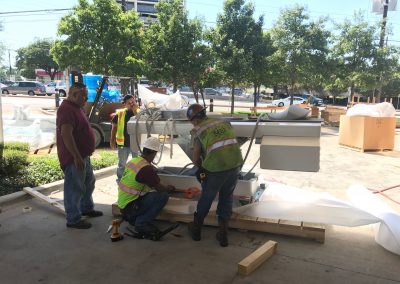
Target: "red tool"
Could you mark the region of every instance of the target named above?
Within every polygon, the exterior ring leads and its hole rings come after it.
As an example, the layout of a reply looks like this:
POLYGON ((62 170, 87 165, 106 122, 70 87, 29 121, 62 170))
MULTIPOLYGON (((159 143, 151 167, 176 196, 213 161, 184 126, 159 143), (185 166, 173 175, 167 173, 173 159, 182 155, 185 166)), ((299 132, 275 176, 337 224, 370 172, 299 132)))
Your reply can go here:
POLYGON ((197 195, 200 193, 200 189, 199 189, 195 187, 190 187, 186 189, 177 189, 174 191, 178 192, 182 192, 184 197, 184 198, 188 199, 192 199, 197 195))

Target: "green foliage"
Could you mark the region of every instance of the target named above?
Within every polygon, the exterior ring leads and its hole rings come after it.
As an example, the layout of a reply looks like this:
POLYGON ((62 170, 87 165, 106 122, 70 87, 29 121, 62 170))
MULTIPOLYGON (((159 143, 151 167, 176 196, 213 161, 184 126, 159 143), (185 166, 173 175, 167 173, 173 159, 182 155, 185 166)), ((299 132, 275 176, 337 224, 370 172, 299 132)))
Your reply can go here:
POLYGON ((326 59, 328 52, 328 41, 330 37, 330 33, 325 28, 326 20, 322 18, 314 22, 309 19, 309 15, 304 7, 296 5, 294 8, 288 8, 282 12, 276 24, 271 31, 272 40, 274 45, 277 50, 273 56, 274 64, 278 71, 280 83, 291 86, 292 93, 297 84, 306 85, 312 82, 315 84, 324 76, 326 68, 326 59))
POLYGON ((30 181, 33 186, 36 186, 49 183, 55 181, 63 179, 64 175, 59 165, 58 159, 56 155, 36 156, 32 155, 29 159, 29 167, 27 167, 27 172, 30 181))
POLYGON ((114 152, 106 151, 100 151, 98 152, 99 158, 96 158, 96 157, 91 160, 92 164, 94 170, 96 170, 114 165, 118 163, 118 157, 114 152))
POLYGON ((217 56, 217 68, 222 70, 225 74, 225 78, 232 90, 232 97, 231 114, 234 110, 234 98, 233 91, 235 87, 241 83, 246 82, 251 74, 253 60, 253 56, 254 40, 257 36, 257 32, 259 32, 262 25, 262 17, 257 24, 253 18, 254 8, 252 4, 245 4, 245 0, 228 0, 224 2, 223 13, 218 15, 217 24, 214 30, 211 31, 210 36, 211 44, 217 56))
POLYGON ((205 46, 201 43, 202 35, 202 28, 201 23, 197 19, 191 20, 188 19, 187 11, 183 9, 181 0, 176 0, 170 1, 162 0, 156 6, 158 19, 147 28, 145 32, 145 57, 147 67, 145 71, 148 78, 154 81, 160 80, 173 85, 175 92, 178 86, 183 84, 187 81, 194 81, 187 78, 205 71, 203 60, 206 56, 200 56, 205 50, 205 46), (195 66, 197 64, 201 66, 195 66), (195 67, 195 69, 190 68, 195 67))
POLYGON ((377 37, 378 26, 370 26, 361 13, 355 13, 354 17, 350 20, 346 20, 337 26, 339 33, 335 38, 334 45, 332 49, 332 62, 335 67, 335 71, 336 77, 332 87, 341 88, 351 87, 351 95, 353 95, 355 89, 364 89, 373 87, 376 81, 378 74, 374 72, 374 68, 373 64, 376 59, 378 50, 374 41, 377 37))
POLYGON ((34 42, 26 47, 18 49, 17 52, 16 65, 19 70, 23 71, 23 74, 29 76, 30 79, 35 74, 34 69, 42 69, 46 71, 50 76, 53 81, 56 73, 58 72, 59 68, 58 64, 53 60, 53 57, 50 53, 50 49, 53 44, 53 41, 46 39, 39 39, 34 42))
POLYGON ((16 150, 21 151, 28 153, 29 151, 29 145, 28 143, 18 142, 7 142, 9 143, 0 144, 0 149, 16 150))
MULTIPOLYGON (((32 155, 28 157, 27 151, 19 151, 12 149, 4 149, 7 157, 7 171, 1 171, 2 167, 0 167, 0 196, 6 194, 21 190, 22 188, 27 186, 34 187, 63 179, 64 175, 59 165, 57 155, 50 155, 42 156, 32 155), (24 154, 25 159, 21 158, 24 154), (8 169, 11 165, 12 170, 8 169)), ((94 171, 96 170, 117 164, 118 158, 116 153, 108 151, 98 151, 91 159, 94 171)))
POLYGON ((16 173, 22 169, 25 168, 27 162, 28 152, 13 149, 9 149, 5 148, 7 149, 3 149, 2 158, 0 162, 0 176, 12 175, 16 173))
POLYGON ((142 74, 143 61, 142 60, 142 42, 141 31, 143 25, 135 11, 123 12, 120 5, 114 0, 93 0, 91 5, 88 0, 79 0, 79 4, 75 6, 72 12, 60 20, 58 27, 58 35, 62 38, 56 41, 51 51, 56 61, 62 67, 74 66, 79 67, 82 71, 91 72, 108 75, 127 76, 136 76, 142 74))

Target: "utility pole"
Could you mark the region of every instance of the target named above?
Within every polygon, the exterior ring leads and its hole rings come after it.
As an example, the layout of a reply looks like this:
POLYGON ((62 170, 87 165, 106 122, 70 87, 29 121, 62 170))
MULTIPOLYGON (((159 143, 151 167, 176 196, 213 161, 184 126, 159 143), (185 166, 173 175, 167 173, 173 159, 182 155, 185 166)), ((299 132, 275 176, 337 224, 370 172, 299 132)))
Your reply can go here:
MULTIPOLYGON (((389 0, 384 0, 383 7, 383 16, 381 24, 381 29, 379 45, 379 49, 382 51, 384 47, 384 42, 386 30, 387 17, 389 5, 389 0)), ((377 103, 380 103, 382 91, 382 82, 383 78, 382 71, 380 72, 379 81, 379 88, 377 96, 377 103)), ((381 69, 382 65, 382 62, 379 62, 379 66, 381 69)))
POLYGON ((11 64, 10 49, 8 49, 9 61, 9 79, 11 82, 11 75, 12 69, 11 64))
POLYGON ((389 4, 389 0, 384 0, 383 7, 383 17, 381 25, 381 30, 379 46, 381 48, 383 48, 384 44, 384 41, 386 29, 386 25, 388 10, 389 4))
POLYGON ((123 12, 126 12, 127 11, 126 4, 126 0, 122 0, 122 8, 123 12))

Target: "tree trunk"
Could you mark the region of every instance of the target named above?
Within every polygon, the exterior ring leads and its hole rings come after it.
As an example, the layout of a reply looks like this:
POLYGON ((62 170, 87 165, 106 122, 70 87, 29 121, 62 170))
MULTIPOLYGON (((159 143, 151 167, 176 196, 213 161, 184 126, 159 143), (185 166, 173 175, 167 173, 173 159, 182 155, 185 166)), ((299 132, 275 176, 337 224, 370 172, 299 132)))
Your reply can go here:
POLYGON ((232 84, 231 89, 231 113, 233 116, 234 110, 234 92, 235 84, 232 84))
POLYGON ((253 86, 254 89, 253 96, 254 103, 254 107, 257 107, 257 86, 255 83, 253 86))

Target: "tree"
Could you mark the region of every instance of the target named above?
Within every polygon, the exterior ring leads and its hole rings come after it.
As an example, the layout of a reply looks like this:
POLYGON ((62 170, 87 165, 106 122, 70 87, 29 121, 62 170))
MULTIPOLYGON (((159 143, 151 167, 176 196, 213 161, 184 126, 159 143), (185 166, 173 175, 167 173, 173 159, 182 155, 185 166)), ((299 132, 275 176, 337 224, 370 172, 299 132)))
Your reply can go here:
POLYGON ((202 58, 200 55, 202 51, 203 47, 200 43, 202 35, 202 28, 200 23, 197 19, 191 20, 188 19, 187 11, 183 8, 183 4, 181 0, 176 0, 170 1, 162 0, 156 5, 157 17, 157 21, 151 24, 146 31, 145 55, 147 68, 146 73, 149 79, 163 81, 173 85, 173 92, 177 91, 178 86, 190 80, 185 80, 188 71, 192 73, 198 72, 202 67, 198 66, 195 71, 189 71, 188 65, 193 66, 193 62, 201 62, 202 58))
POLYGON ((382 95, 390 95, 394 92, 390 92, 391 88, 383 88, 387 85, 394 80, 395 81, 399 78, 400 66, 399 62, 400 55, 400 51, 398 47, 393 46, 389 45, 390 46, 385 46, 378 48, 375 61, 374 60, 374 65, 373 69, 375 74, 380 74, 376 77, 379 78, 378 86, 377 102, 380 102, 382 95))
POLYGON ((324 68, 328 51, 328 40, 331 34, 325 28, 326 19, 322 18, 314 22, 309 20, 309 15, 304 7, 296 5, 294 8, 290 8, 283 11, 278 19, 277 23, 271 31, 271 34, 274 46, 277 50, 272 57, 275 62, 275 66, 281 66, 279 72, 281 76, 280 81, 285 83, 290 86, 291 104, 293 103, 293 92, 297 86, 306 84, 315 79, 315 74, 324 74, 324 68))
POLYGON ((255 26, 254 33, 251 41, 252 45, 252 61, 251 65, 250 80, 253 84, 254 92, 254 106, 257 107, 257 99, 260 95, 260 88, 262 83, 268 80, 269 71, 272 71, 271 67, 272 67, 269 63, 269 57, 273 54, 275 50, 272 45, 272 41, 269 33, 263 33, 262 28, 263 23, 263 19, 261 17, 259 21, 255 26))
POLYGON ((142 23, 139 19, 137 13, 134 11, 123 12, 120 5, 114 0, 93 0, 93 4, 89 4, 88 0, 79 0, 79 4, 75 6, 70 14, 62 18, 58 25, 58 35, 60 39, 56 40, 52 52, 56 60, 61 67, 75 66, 79 68, 83 71, 92 72, 106 75, 127 76, 134 76, 141 75, 143 66, 142 53, 142 23))
POLYGON ((223 13, 218 15, 216 27, 212 32, 211 43, 213 48, 218 56, 217 63, 217 68, 221 70, 225 73, 226 79, 232 90, 231 96, 231 113, 234 113, 234 88, 239 84, 246 81, 251 73, 252 61, 252 39, 256 24, 253 18, 254 8, 251 3, 245 5, 243 0, 226 0, 224 3, 223 13))
POLYGON ((44 69, 53 81, 56 74, 58 72, 59 68, 58 64, 53 60, 53 57, 50 53, 50 49, 53 43, 53 41, 49 39, 39 39, 34 42, 26 47, 21 48, 17 50, 16 67, 20 70, 22 75, 31 78, 35 78, 35 69, 44 69))
POLYGON ((342 88, 350 87, 350 95, 349 100, 351 100, 354 94, 354 89, 370 88, 373 87, 376 81, 376 77, 373 66, 375 60, 377 55, 377 46, 373 43, 376 37, 377 27, 369 25, 364 19, 362 13, 355 13, 351 20, 346 19, 344 22, 338 25, 339 34, 335 38, 332 54, 337 66, 336 71, 337 72, 334 86, 342 88))

